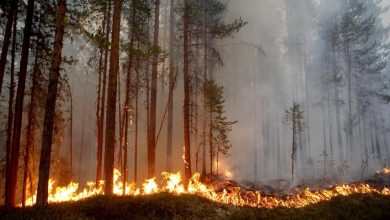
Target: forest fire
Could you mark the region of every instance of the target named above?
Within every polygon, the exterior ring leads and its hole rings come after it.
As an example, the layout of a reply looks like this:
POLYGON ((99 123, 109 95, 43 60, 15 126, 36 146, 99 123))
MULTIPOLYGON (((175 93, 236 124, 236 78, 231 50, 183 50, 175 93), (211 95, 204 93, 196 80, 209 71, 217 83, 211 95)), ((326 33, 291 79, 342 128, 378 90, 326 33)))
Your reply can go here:
MULTIPOLYGON (((281 196, 271 195, 264 195, 259 191, 253 191, 237 185, 226 187, 221 190, 216 190, 213 185, 207 185, 201 182, 199 173, 194 174, 191 179, 187 191, 182 182, 182 178, 180 173, 170 173, 162 172, 165 181, 161 184, 156 183, 156 177, 147 180, 142 184, 142 188, 137 188, 135 183, 130 183, 126 185, 125 196, 132 196, 149 195, 164 192, 172 193, 176 195, 183 194, 189 194, 201 196, 215 202, 237 206, 246 206, 270 209, 280 207, 295 208, 299 208, 318 203, 322 201, 328 201, 333 198, 339 196, 346 196, 354 194, 358 194, 375 193, 383 195, 390 196, 390 188, 383 187, 382 189, 374 188, 367 184, 361 183, 349 184, 333 186, 327 189, 315 190, 308 188, 301 190, 296 190, 293 194, 281 196)), ((58 203, 70 201, 77 201, 98 195, 103 195, 103 189, 104 181, 101 181, 100 186, 97 188, 94 182, 88 182, 86 188, 79 189, 79 183, 71 182, 67 187, 54 187, 56 182, 50 179, 49 190, 49 203, 58 203)), ((114 194, 118 196, 123 195, 123 183, 121 180, 121 173, 117 170, 114 171, 114 194)), ((26 205, 31 206, 35 204, 36 194, 27 199, 26 205)), ((386 173, 390 169, 385 169, 381 172, 386 173)))

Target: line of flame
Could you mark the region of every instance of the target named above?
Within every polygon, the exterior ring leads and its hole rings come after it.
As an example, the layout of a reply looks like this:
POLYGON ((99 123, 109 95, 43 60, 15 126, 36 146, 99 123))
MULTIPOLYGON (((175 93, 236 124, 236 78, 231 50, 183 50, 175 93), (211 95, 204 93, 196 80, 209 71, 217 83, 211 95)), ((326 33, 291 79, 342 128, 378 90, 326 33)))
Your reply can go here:
MULTIPOLYGON (((339 196, 347 196, 353 194, 378 193, 378 194, 390 196, 390 188, 385 188, 379 190, 372 187, 367 184, 350 184, 334 186, 328 189, 318 190, 312 190, 308 188, 293 195, 283 196, 271 196, 263 195, 258 191, 245 190, 239 187, 231 187, 218 192, 211 186, 206 185, 200 181, 200 174, 196 173, 191 179, 187 191, 182 183, 182 178, 180 173, 173 174, 164 172, 162 175, 165 180, 165 185, 161 187, 156 183, 156 177, 146 180, 142 185, 142 189, 136 187, 135 183, 127 183, 125 195, 130 196, 148 195, 163 192, 168 192, 174 194, 191 194, 200 196, 216 202, 238 206, 245 206, 271 208, 281 207, 296 208, 300 208, 323 201, 328 201, 333 198, 339 196)), ((94 182, 88 182, 84 189, 79 190, 79 184, 72 182, 66 187, 54 187, 55 183, 52 179, 49 182, 49 194, 48 203, 57 203, 69 201, 77 201, 98 195, 103 195, 104 180, 100 182, 100 186, 97 188, 94 182)), ((121 180, 121 173, 115 169, 114 174, 114 194, 119 196, 123 194, 123 184, 121 180)), ((26 206, 34 205, 36 199, 36 195, 32 195, 26 201, 26 206)), ((383 172, 389 171, 388 169, 383 172)))

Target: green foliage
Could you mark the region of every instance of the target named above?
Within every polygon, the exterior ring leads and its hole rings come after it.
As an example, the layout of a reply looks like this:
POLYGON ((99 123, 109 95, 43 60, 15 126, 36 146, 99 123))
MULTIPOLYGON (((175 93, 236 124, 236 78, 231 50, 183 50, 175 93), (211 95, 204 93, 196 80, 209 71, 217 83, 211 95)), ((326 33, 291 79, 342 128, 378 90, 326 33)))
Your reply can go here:
POLYGON ((292 107, 291 105, 290 109, 285 110, 285 117, 284 122, 287 124, 292 124, 294 128, 293 129, 294 134, 296 134, 302 132, 304 128, 304 112, 305 111, 301 110, 301 106, 298 102, 294 101, 292 107))
POLYGON ((212 134, 213 144, 217 148, 215 153, 220 153, 225 156, 228 156, 229 151, 231 147, 232 147, 228 138, 228 134, 232 129, 232 125, 236 123, 236 121, 228 121, 224 108, 223 87, 218 85, 214 80, 210 80, 205 82, 203 86, 203 94, 205 98, 206 108, 210 116, 210 125, 212 129, 212 134))

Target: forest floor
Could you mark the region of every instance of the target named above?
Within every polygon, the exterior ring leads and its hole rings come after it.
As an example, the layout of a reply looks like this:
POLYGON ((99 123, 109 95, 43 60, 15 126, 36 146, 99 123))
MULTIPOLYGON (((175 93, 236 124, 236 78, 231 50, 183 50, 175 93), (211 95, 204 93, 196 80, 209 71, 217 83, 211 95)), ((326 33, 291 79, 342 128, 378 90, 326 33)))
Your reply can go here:
POLYGON ((390 219, 390 197, 376 194, 370 194, 354 195, 346 197, 342 196, 334 198, 330 201, 326 201, 299 209, 281 208, 271 209, 229 206, 212 202, 208 200, 197 196, 189 195, 182 195, 178 196, 166 193, 161 193, 156 195, 136 197, 111 197, 99 196, 82 201, 57 204, 52 204, 44 208, 36 207, 20 208, 8 210, 0 208, 0 219, 390 219))

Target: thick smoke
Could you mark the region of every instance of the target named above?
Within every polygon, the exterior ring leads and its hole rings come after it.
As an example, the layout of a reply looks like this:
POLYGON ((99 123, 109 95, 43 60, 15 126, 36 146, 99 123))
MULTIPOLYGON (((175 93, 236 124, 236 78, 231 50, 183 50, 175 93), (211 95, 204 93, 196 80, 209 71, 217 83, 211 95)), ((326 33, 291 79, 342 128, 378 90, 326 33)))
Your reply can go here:
MULTIPOLYGON (((325 1, 314 1, 313 8, 308 8, 305 0, 290 1, 280 0, 230 0, 226 16, 228 21, 241 16, 248 24, 232 38, 215 42, 216 46, 223 55, 224 65, 213 72, 213 78, 224 86, 226 109, 229 119, 239 121, 233 127, 230 137, 233 147, 228 158, 224 158, 220 165, 223 174, 232 173, 234 179, 243 180, 271 181, 279 179, 291 180, 291 128, 284 123, 285 110, 291 106, 294 99, 303 105, 305 118, 310 120, 304 129, 305 150, 307 157, 302 158, 299 150, 296 175, 300 179, 323 179, 325 166, 325 177, 341 180, 338 174, 344 174, 344 180, 359 179, 362 164, 360 147, 356 150, 349 152, 355 160, 348 162, 348 168, 342 168, 343 162, 337 159, 332 163, 324 153, 324 135, 329 143, 328 120, 328 112, 321 104, 326 92, 321 83, 323 68, 320 63, 326 44, 321 32, 315 27, 318 20, 330 19, 343 5, 339 0, 325 1), (303 69, 298 56, 298 49, 304 51, 309 68, 303 69), (296 15, 301 15, 299 19, 290 19, 296 15), (291 45, 297 45, 294 53, 291 45)), ((94 179, 96 166, 96 133, 95 118, 97 73, 94 67, 87 64, 91 52, 82 39, 76 39, 72 42, 66 42, 66 54, 73 55, 79 61, 76 66, 67 69, 73 93, 74 103, 74 164, 76 172, 74 176, 79 176, 82 181, 94 179)), ((182 119, 182 83, 180 79, 174 93, 174 170, 182 171, 183 124, 182 119)), ((156 172, 165 171, 166 145, 166 123, 162 128, 156 151, 156 172)), ((140 123, 139 180, 146 178, 146 129, 144 123, 140 123)), ((157 127, 159 128, 167 100, 167 85, 159 82, 157 127)), ((389 127, 389 106, 381 104, 377 109, 384 126, 389 127)), ((381 150, 389 150, 386 144, 388 133, 378 132, 381 150)), ((383 165, 379 160, 371 160, 366 173, 374 172, 383 165)), ((133 177, 133 144, 129 144, 129 177, 133 177)), ((336 143, 336 129, 333 123, 333 143, 336 155, 338 151, 336 143)), ((143 98, 142 102, 140 120, 144 122, 146 117, 143 98)), ((345 120, 346 110, 345 105, 342 109, 342 121, 345 120)), ((332 121, 336 112, 333 108, 330 110, 332 121)), ((389 15, 383 15, 383 21, 390 20, 389 15)), ((132 137, 134 125, 130 125, 130 137, 132 137)), ((386 0, 382 5, 390 4, 390 0, 386 0)), ((347 96, 343 91, 342 98, 347 96)), ((345 131, 342 136, 345 140, 345 131)), ((182 77, 180 72, 178 78, 182 77)))

